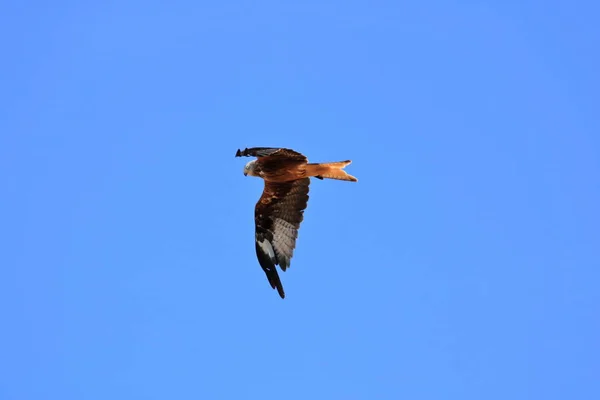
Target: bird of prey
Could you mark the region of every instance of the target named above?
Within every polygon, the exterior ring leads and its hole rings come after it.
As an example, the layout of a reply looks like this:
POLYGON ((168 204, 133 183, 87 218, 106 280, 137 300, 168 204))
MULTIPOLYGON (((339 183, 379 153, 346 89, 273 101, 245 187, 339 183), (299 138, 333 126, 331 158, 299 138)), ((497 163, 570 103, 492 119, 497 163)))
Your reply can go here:
POLYGON ((304 211, 307 207, 310 177, 321 179, 325 178, 356 182, 356 178, 342 170, 350 164, 351 160, 323 163, 308 163, 307 157, 291 149, 280 148, 255 147, 237 151, 235 157, 252 156, 258 158, 247 163, 244 168, 244 174, 264 179, 264 190, 255 207, 255 247, 258 260, 272 288, 277 290, 281 298, 286 298, 276 267, 277 264, 284 272, 290 265, 304 211))

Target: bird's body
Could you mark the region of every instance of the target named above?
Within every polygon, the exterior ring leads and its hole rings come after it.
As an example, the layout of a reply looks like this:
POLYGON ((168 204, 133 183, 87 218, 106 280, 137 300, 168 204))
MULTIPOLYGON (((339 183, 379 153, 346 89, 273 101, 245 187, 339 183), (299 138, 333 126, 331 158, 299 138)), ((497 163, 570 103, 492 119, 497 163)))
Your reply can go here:
POLYGON ((248 162, 244 168, 244 174, 262 178, 265 183, 264 190, 255 208, 255 237, 257 257, 262 268, 266 274, 272 288, 277 289, 281 298, 286 297, 276 268, 277 264, 284 272, 290 264, 304 211, 307 207, 310 177, 335 179, 357 182, 356 178, 346 173, 343 168, 351 163, 351 160, 329 163, 308 163, 306 156, 289 149, 256 147, 243 150, 237 150, 236 157, 247 156, 254 156, 258 159, 248 162))

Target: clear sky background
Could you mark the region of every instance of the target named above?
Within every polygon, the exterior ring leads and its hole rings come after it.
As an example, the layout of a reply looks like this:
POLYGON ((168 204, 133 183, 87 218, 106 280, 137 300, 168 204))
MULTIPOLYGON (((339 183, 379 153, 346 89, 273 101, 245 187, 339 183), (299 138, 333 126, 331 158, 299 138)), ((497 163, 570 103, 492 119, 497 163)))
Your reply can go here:
POLYGON ((0 399, 84 399, 600 399, 600 211, 600 47, 597 2, 522 1, 189 1, 3 2, 0 8, 0 225, 0 399), (360 182, 314 181, 291 270, 281 274, 287 297, 282 301, 270 287, 255 257, 253 210, 264 184, 241 173, 246 159, 233 158, 237 148, 282 145, 305 153, 311 161, 354 160, 348 169, 360 182))

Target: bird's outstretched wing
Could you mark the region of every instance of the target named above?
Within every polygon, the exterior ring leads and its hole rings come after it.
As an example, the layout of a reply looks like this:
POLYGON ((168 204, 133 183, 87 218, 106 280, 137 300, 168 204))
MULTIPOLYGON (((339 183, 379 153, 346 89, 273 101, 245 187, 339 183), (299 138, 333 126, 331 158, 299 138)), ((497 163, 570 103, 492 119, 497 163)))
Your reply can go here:
POLYGON ((286 297, 276 269, 277 264, 284 271, 289 267, 295 246, 299 228, 303 218, 303 213, 307 206, 310 178, 305 178, 282 183, 265 182, 265 187, 262 195, 256 205, 255 212, 255 231, 256 251, 259 262, 267 277, 272 288, 277 289, 281 298, 286 297))
POLYGON ((238 149, 235 156, 238 157, 246 156, 263 157, 273 157, 289 159, 289 160, 302 161, 306 162, 307 158, 302 154, 293 150, 284 148, 253 147, 254 148, 247 148, 243 150, 238 149))

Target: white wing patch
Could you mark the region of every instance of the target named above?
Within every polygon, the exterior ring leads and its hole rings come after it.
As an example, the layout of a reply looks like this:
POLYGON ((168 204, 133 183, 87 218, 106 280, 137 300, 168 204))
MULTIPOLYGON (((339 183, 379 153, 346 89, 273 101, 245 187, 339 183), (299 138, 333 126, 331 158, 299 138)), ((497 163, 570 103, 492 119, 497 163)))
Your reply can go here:
POLYGON ((261 241, 257 241, 258 244, 262 251, 266 254, 267 254, 274 264, 277 263, 274 250, 271 244, 268 240, 264 239, 261 241))

